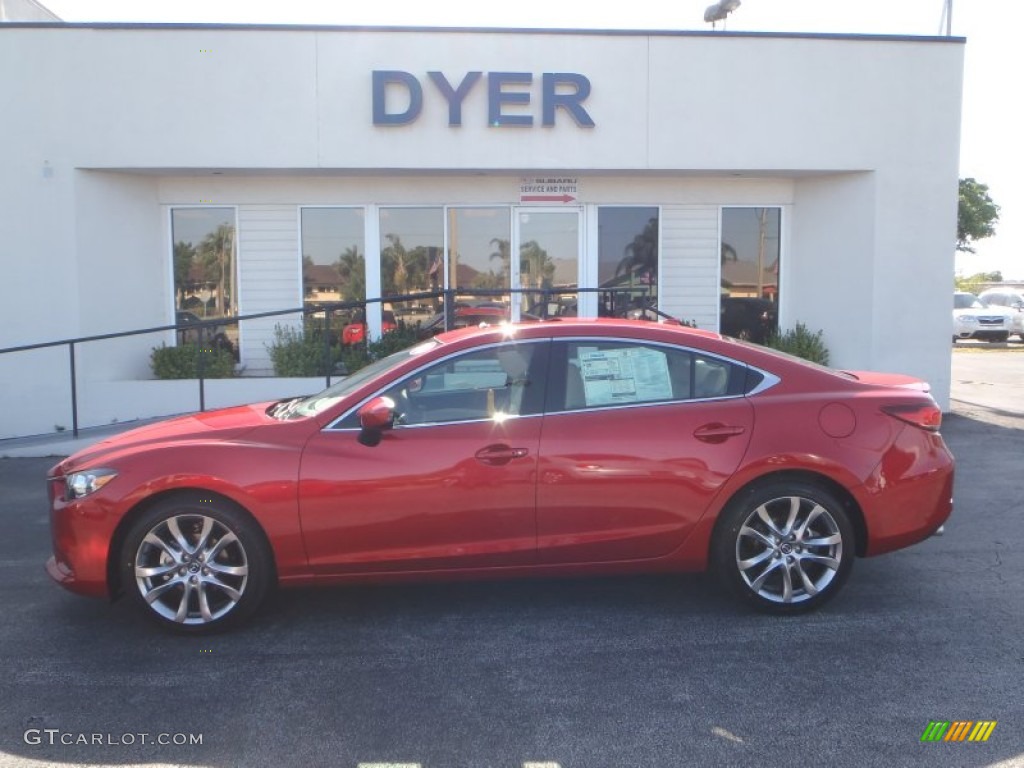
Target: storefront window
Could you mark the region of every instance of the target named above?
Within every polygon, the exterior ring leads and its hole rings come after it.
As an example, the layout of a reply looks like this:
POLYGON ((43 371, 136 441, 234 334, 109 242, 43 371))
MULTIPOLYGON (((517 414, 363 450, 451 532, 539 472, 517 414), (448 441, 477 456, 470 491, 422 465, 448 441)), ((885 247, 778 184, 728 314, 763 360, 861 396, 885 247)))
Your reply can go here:
POLYGON ((518 216, 519 262, 519 287, 524 290, 520 304, 521 311, 536 317, 574 316, 578 314, 578 297, 574 289, 578 286, 578 259, 580 224, 580 213, 576 210, 544 210, 524 211, 520 209, 518 216))
MULTIPOLYGON (((229 317, 237 314, 237 251, 234 208, 195 207, 171 209, 171 224, 173 248, 174 302, 176 313, 176 323, 183 324, 214 318, 229 317)), ((178 331, 178 342, 192 341, 195 334, 185 330, 178 331)), ((231 336, 227 331, 216 329, 221 335, 231 336)))
POLYGON ((302 270, 304 303, 312 305, 328 302, 351 302, 365 300, 365 271, 364 210, 360 208, 302 208, 301 216, 302 270))
MULTIPOLYGON (((444 240, 444 213, 441 207, 423 208, 384 208, 380 209, 381 255, 381 277, 383 298, 418 292, 439 291, 444 288, 443 244, 444 240)), ((391 307, 385 305, 385 309, 393 309, 399 320, 408 314, 417 315, 433 304, 428 300, 396 303, 391 307)))
POLYGON ((511 239, 510 210, 506 207, 452 207, 447 211, 449 259, 449 287, 456 290, 459 300, 482 300, 501 301, 503 297, 489 297, 485 295, 475 295, 473 290, 508 290, 510 277, 509 250, 511 239))
POLYGON ((723 334, 762 343, 776 331, 779 301, 780 231, 781 209, 776 207, 737 207, 722 209, 720 330, 723 334))
POLYGON ((598 208, 598 284, 602 291, 599 296, 599 314, 610 316, 622 315, 632 308, 657 305, 659 250, 659 209, 655 207, 603 207, 598 208))

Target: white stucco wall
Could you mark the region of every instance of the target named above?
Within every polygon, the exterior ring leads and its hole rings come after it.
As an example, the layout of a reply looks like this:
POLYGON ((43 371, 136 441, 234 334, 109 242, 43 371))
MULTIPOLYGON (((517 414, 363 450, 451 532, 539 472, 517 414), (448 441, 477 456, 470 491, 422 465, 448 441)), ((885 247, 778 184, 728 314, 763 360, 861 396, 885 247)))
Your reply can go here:
MULTIPOLYGON (((949 388, 948 319, 954 226, 963 41, 794 36, 460 32, 311 29, 0 27, 0 70, 8 74, 0 103, 0 148, 5 153, 0 186, 0 257, 7 279, 0 281, 0 347, 171 322, 169 207, 205 203, 238 208, 242 312, 291 307, 298 301, 298 206, 305 204, 517 204, 519 177, 536 173, 571 175, 580 179, 579 203, 662 205, 662 301, 667 308, 713 327, 718 244, 710 225, 722 205, 770 205, 783 207, 782 322, 822 327, 837 365, 905 371, 927 378, 945 407, 949 388), (533 127, 488 127, 486 73, 464 100, 461 127, 448 126, 448 107, 426 76, 429 70, 441 70, 455 83, 468 71, 534 73, 529 106, 507 108, 510 113, 535 115, 533 127), (373 126, 370 82, 374 69, 406 70, 423 82, 424 104, 418 120, 402 127, 373 126), (554 126, 540 126, 542 72, 574 72, 588 77, 593 89, 584 105, 597 126, 581 129, 561 110, 554 126), (918 291, 909 328, 906 289, 918 291)), ((0 356, 0 382, 26 408, 0 416, 0 437, 52 430, 66 408, 66 350, 0 356)), ((84 407, 109 400, 88 390, 147 376, 146 354, 159 338, 93 343, 78 357, 84 407)), ((274 323, 242 330, 244 354, 257 362, 274 323)), ((82 423, 119 418, 99 410, 82 423)))

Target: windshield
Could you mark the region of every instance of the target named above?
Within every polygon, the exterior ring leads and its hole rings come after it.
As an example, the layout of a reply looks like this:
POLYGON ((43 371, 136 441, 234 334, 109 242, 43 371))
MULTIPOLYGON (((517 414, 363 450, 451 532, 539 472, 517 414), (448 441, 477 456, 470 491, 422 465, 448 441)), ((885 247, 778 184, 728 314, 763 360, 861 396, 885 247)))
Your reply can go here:
POLYGON ((954 309, 966 309, 971 308, 982 309, 986 307, 977 297, 969 293, 956 293, 954 296, 954 309))
POLYGON ((361 387, 367 382, 385 373, 410 359, 438 346, 440 342, 432 339, 398 352, 371 363, 326 389, 297 403, 291 411, 291 415, 307 417, 321 413, 361 387))

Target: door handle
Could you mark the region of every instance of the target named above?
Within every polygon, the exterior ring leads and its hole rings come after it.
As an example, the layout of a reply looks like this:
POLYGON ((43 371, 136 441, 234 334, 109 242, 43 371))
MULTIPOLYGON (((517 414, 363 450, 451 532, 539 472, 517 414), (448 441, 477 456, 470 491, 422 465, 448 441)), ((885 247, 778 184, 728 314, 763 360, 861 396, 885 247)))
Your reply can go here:
POLYGON ((528 455, 529 452, 527 448, 513 448, 507 445, 501 444, 495 444, 476 451, 475 458, 485 464, 498 465, 506 464, 515 459, 522 458, 528 455))
POLYGON ((715 444, 723 442, 732 437, 744 434, 747 428, 740 425, 729 425, 718 423, 709 423, 697 428, 693 433, 695 438, 704 442, 715 444))

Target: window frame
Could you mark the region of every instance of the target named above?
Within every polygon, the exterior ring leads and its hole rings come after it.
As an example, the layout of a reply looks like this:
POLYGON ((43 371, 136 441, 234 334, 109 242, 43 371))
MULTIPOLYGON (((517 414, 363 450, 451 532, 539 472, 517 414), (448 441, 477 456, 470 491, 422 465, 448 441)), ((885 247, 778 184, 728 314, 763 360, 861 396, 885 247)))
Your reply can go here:
MULTIPOLYGON (((235 305, 234 318, 245 314, 242 304, 241 282, 242 278, 242 252, 240 240, 239 217, 239 208, 238 204, 206 203, 189 204, 183 203, 167 204, 165 220, 167 229, 168 255, 167 273, 170 289, 169 303, 170 311, 169 317, 176 319, 178 311, 190 311, 177 308, 174 256, 175 237, 174 226, 174 211, 179 210, 210 209, 230 209, 233 213, 235 263, 234 264, 234 282, 236 295, 232 297, 235 305)), ((236 324, 238 328, 238 339, 236 350, 240 355, 243 345, 244 324, 236 320, 232 324, 232 316, 226 316, 222 319, 224 325, 236 324)), ((166 346, 178 346, 178 330, 167 331, 172 342, 166 346)))
MULTIPOLYGON (((547 384, 550 380, 549 374, 551 361, 551 337, 538 338, 501 340, 452 352, 426 362, 403 375, 377 388, 324 427, 321 432, 351 432, 361 430, 359 426, 343 425, 345 421, 354 416, 366 403, 411 379, 424 374, 428 370, 457 358, 474 354, 493 348, 533 344, 545 345, 535 352, 531 364, 531 379, 536 378, 545 383, 543 392, 533 395, 538 404, 536 412, 508 416, 506 420, 544 417, 547 397, 547 384)), ((495 423, 493 418, 430 422, 419 424, 396 424, 394 429, 415 429, 462 424, 483 423, 495 423)))
MULTIPOLYGON (((686 346, 653 340, 607 336, 575 336, 555 338, 549 357, 544 415, 553 415, 569 413, 587 413, 612 409, 620 409, 701 403, 742 398, 764 391, 780 381, 778 377, 753 366, 725 356, 686 346), (674 352, 687 354, 693 357, 705 357, 727 364, 743 372, 745 379, 749 382, 751 371, 763 377, 754 387, 744 386, 742 392, 711 397, 676 398, 590 406, 569 409, 558 403, 559 398, 564 404, 569 345, 574 343, 596 344, 614 343, 661 348, 674 352)), ((692 358, 691 365, 697 361, 692 358)))

